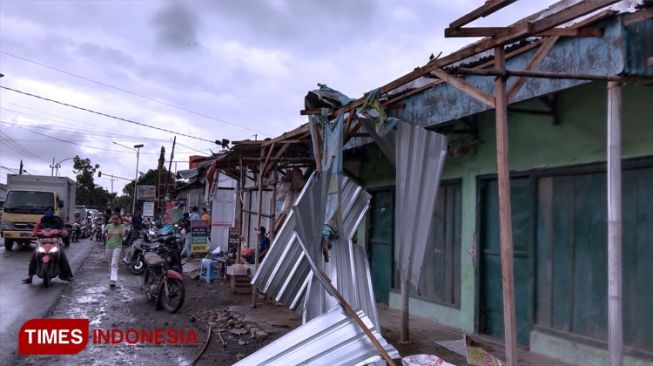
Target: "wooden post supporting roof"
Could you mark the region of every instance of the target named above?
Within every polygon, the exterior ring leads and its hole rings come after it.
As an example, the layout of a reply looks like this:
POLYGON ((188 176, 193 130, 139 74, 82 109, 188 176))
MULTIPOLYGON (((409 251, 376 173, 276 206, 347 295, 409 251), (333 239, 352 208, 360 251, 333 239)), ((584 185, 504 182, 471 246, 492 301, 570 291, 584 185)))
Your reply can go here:
POLYGON ((608 215, 608 333, 610 366, 623 366, 623 339, 622 298, 622 198, 621 144, 621 125, 622 85, 618 82, 608 82, 608 90, 607 147, 607 193, 608 215))
MULTIPOLYGON (((497 165, 499 202, 500 237, 503 301, 504 333, 506 356, 506 365, 511 366, 517 366, 515 310, 513 268, 513 246, 511 210, 509 163, 507 95, 505 76, 499 76, 496 81, 495 102, 496 125, 497 165)), ((503 46, 495 47, 495 68, 501 72, 505 70, 505 56, 503 46)))
MULTIPOLYGON (((261 234, 260 230, 261 226, 262 218, 263 184, 263 174, 267 160, 265 157, 265 148, 261 147, 260 154, 261 157, 259 166, 258 177, 258 200, 257 221, 257 225, 256 229, 259 234, 259 238, 255 245, 255 272, 258 271, 259 263, 259 256, 260 252, 259 243, 262 238, 260 238, 261 234)), ((258 290, 255 284, 252 287, 252 302, 251 306, 256 309, 256 305, 258 294, 258 290)), ((271 152, 275 144, 269 147, 271 152)))

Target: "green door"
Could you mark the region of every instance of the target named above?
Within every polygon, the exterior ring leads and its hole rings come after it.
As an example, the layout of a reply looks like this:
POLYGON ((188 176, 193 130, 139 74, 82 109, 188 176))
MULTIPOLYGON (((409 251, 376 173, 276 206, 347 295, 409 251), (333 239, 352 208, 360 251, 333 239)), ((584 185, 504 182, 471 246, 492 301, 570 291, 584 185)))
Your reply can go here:
POLYGON ((392 189, 372 191, 371 209, 369 231, 368 251, 370 260, 370 268, 375 296, 376 300, 387 304, 389 299, 389 294, 393 281, 393 247, 394 205, 394 195, 392 189))
MULTIPOLYGON (((480 245, 480 303, 479 324, 480 332, 498 338, 503 338, 504 334, 501 266, 499 228, 499 209, 497 180, 481 180, 480 245)), ((533 267, 533 246, 535 195, 533 179, 529 178, 512 178, 511 183, 512 222, 513 228, 514 268, 515 298, 517 329, 517 340, 519 344, 528 345, 532 319, 534 278, 533 267)))

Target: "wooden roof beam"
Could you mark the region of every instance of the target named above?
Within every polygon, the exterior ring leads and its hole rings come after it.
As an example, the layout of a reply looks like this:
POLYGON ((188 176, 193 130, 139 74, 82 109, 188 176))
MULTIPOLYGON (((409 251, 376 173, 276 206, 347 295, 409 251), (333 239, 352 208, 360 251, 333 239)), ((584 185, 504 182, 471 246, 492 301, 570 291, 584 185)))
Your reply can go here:
MULTIPOLYGON (((432 71, 436 68, 444 67, 500 45, 516 41, 524 38, 533 33, 540 33, 592 12, 613 4, 621 0, 595 0, 581 2, 573 5, 533 23, 531 32, 506 33, 502 33, 494 37, 483 39, 446 56, 435 60, 406 74, 395 80, 382 86, 380 89, 381 94, 385 94, 392 90, 396 89, 432 71)), ((345 106, 333 113, 337 114, 349 111, 361 105, 366 99, 366 95, 345 106)))
MULTIPOLYGON (((477 28, 467 28, 445 29, 445 37, 492 37, 503 32, 510 32, 512 28, 498 27, 481 27, 477 28)), ((599 37, 603 35, 603 31, 600 29, 590 29, 562 28, 552 28, 536 35, 542 36, 553 36, 576 37, 599 37)))
MULTIPOLYGON (((542 45, 538 49, 532 57, 526 66, 526 70, 531 71, 535 70, 553 47, 559 38, 560 37, 551 37, 546 39, 542 45)), ((522 86, 526 83, 527 79, 526 77, 520 77, 512 86, 508 92, 507 97, 508 104, 514 97, 518 93, 522 86)))
POLYGON ((515 2, 517 0, 487 0, 482 6, 453 21, 449 26, 449 28, 459 28, 479 18, 484 17, 493 13, 510 4, 515 2))
POLYGON ((495 106, 495 99, 492 95, 468 83, 464 80, 451 75, 442 69, 440 68, 436 68, 431 72, 435 75, 444 81, 445 81, 451 85, 492 108, 496 107, 495 106))

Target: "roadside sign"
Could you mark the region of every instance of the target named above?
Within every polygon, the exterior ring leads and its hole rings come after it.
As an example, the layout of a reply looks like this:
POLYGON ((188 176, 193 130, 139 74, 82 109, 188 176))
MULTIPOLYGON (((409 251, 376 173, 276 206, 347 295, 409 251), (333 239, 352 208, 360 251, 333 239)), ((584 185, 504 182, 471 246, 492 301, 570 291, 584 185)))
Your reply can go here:
POLYGON ((154 185, 139 185, 137 188, 137 196, 138 200, 149 200, 156 199, 156 186, 154 185))
POLYGON ((191 220, 191 254, 200 253, 206 253, 208 249, 208 233, 209 225, 208 221, 204 220, 191 220))
POLYGON ((154 209, 155 205, 154 202, 149 201, 143 203, 143 216, 146 217, 154 217, 154 209))

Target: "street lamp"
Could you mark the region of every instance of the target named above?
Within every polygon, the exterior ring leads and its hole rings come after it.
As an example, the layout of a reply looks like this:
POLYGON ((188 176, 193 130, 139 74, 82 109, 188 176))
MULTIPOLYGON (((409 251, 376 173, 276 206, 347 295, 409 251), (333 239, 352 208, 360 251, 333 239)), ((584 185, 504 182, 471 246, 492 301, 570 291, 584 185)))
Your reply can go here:
POLYGON ((67 158, 62 160, 57 163, 55 163, 55 159, 53 156, 53 161, 51 166, 50 164, 51 170, 51 176, 59 176, 59 168, 61 168, 61 163, 62 163, 69 160, 73 160, 75 158, 73 157, 67 158), (55 171, 56 168, 56 174, 54 173, 55 171))
POLYGON ((140 147, 141 148, 145 146, 142 144, 138 144, 133 146, 133 148, 130 147, 113 141, 112 143, 132 150, 135 150, 137 154, 137 160, 135 177, 134 182, 134 192, 132 208, 132 215, 135 211, 136 202, 137 198, 137 194, 138 178, 139 178, 138 173, 140 151, 140 147))

